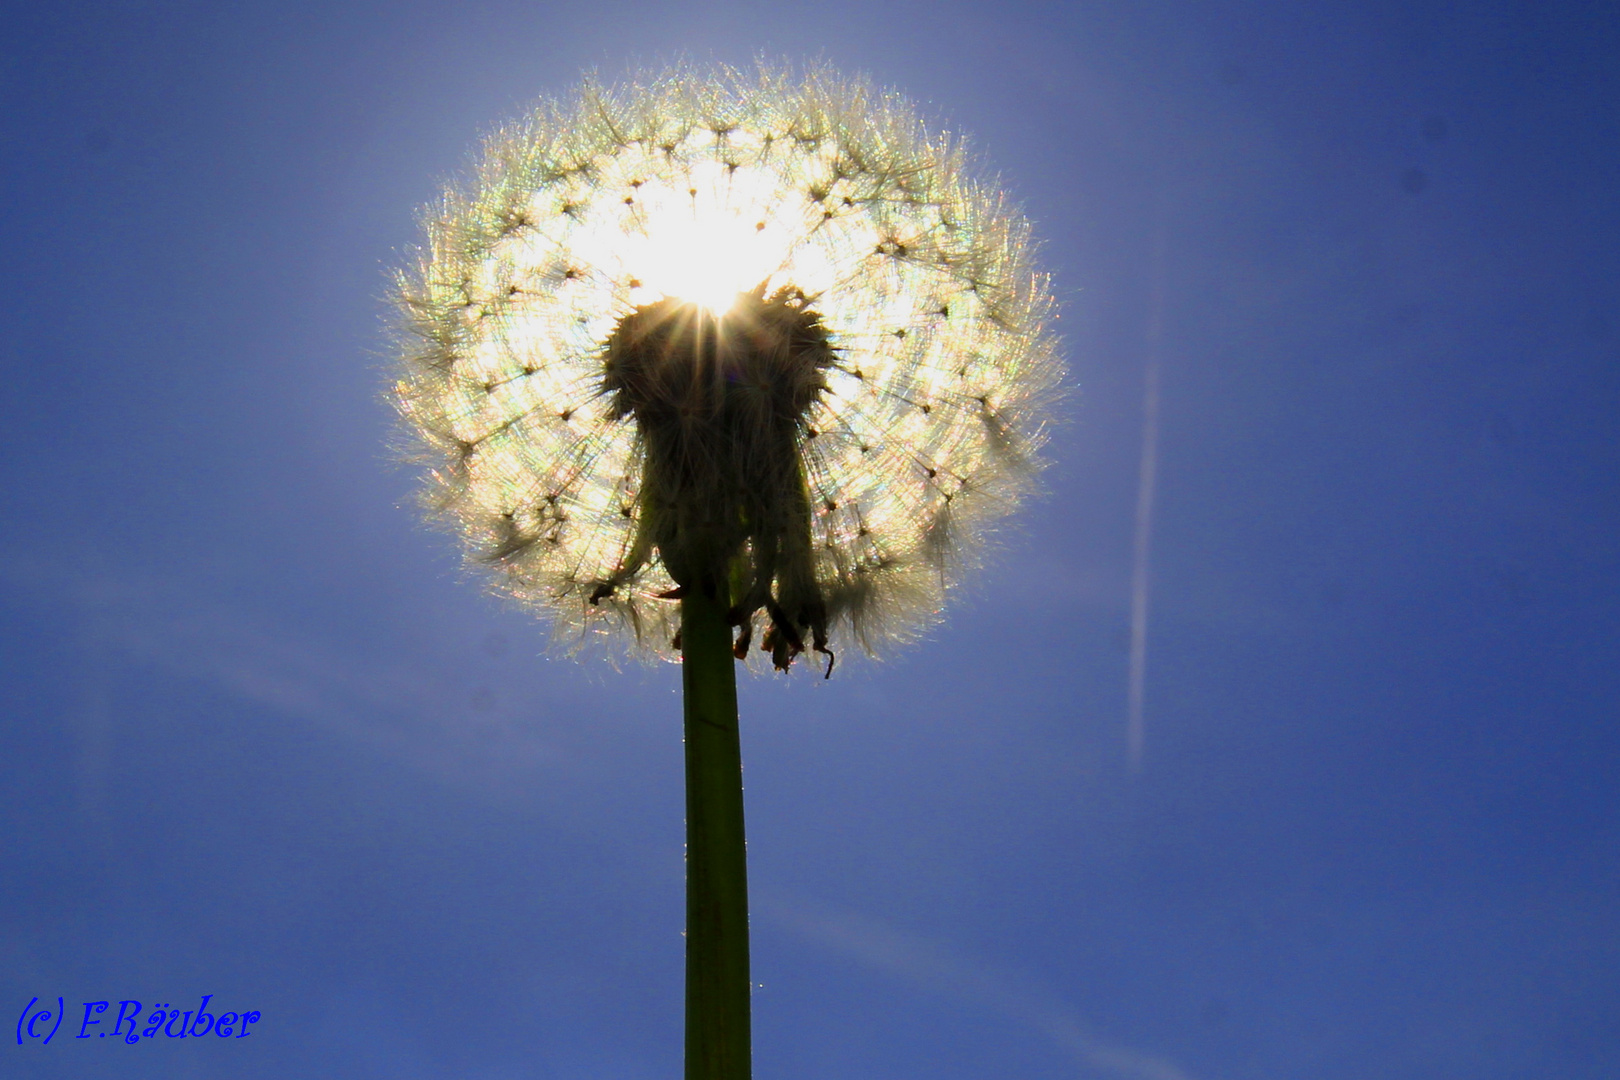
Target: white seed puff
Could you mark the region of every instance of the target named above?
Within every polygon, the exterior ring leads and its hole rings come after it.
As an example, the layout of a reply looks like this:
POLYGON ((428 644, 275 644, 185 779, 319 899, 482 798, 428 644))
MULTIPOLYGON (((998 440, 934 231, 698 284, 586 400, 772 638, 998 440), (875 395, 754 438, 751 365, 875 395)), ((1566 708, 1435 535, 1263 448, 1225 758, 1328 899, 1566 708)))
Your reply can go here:
MULTIPOLYGON (((1063 370, 1047 323, 1052 303, 1048 282, 1032 265, 1029 226, 994 185, 968 176, 960 144, 927 131, 905 99, 820 67, 804 72, 680 68, 618 87, 588 81, 570 100, 550 102, 488 138, 474 176, 425 212, 426 247, 397 281, 401 367, 393 398, 424 452, 427 508, 464 537, 470 562, 493 570, 500 590, 547 613, 558 638, 574 646, 604 634, 650 654, 667 655, 679 626, 672 520, 659 507, 682 497, 649 454, 668 441, 650 427, 658 410, 629 403, 609 360, 657 319, 684 308, 686 333, 719 338, 715 393, 737 401, 739 379, 771 379, 769 364, 725 369, 726 340, 761 325, 807 327, 818 357, 787 365, 795 389, 759 400, 794 400, 766 437, 711 435, 705 447, 729 439, 733 487, 777 475, 781 494, 741 490, 719 513, 741 547, 731 589, 743 646, 757 610, 771 621, 762 641, 781 666, 802 648, 854 642, 870 653, 912 639, 939 616, 947 590, 974 566, 982 531, 1028 493, 1063 370), (778 445, 791 461, 759 464, 778 445)), ((722 407, 684 408, 684 432, 722 407)))

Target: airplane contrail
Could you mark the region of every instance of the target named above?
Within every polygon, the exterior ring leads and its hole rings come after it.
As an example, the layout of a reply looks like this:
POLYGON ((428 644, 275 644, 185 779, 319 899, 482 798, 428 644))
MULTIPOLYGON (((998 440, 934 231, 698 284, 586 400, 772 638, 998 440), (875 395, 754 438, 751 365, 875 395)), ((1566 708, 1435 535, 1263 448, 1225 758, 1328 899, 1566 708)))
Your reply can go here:
POLYGON ((1144 701, 1150 582, 1149 570, 1152 522, 1157 471, 1160 358, 1164 296, 1164 235, 1162 225, 1156 231, 1153 246, 1150 310, 1146 338, 1142 450, 1134 533, 1128 691, 1127 747, 1130 766, 1133 771, 1141 768, 1145 741, 1144 701))
POLYGON ((962 1003, 984 1007, 1028 1026, 1062 1048, 1091 1076, 1102 1075, 1127 1080, 1196 1080, 1170 1059, 1098 1038, 1067 1005, 1014 973, 1002 972, 954 955, 936 943, 904 933, 875 918, 796 897, 776 894, 758 898, 757 912, 801 936, 841 952, 869 966, 962 1003))

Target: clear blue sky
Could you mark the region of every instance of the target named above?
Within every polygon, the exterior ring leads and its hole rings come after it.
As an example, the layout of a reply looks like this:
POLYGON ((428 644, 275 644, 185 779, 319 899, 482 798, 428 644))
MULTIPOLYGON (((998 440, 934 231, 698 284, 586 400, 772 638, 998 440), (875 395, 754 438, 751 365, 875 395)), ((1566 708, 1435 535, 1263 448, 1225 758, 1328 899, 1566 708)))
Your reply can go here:
POLYGON ((905 90, 938 122, 969 133, 1035 222, 1057 289, 1074 385, 1047 484, 940 632, 889 664, 747 683, 742 704, 754 911, 758 1080, 1018 1077, 1129 1080, 1596 1080, 1620 1075, 1620 254, 1620 15, 1600 3, 581 4, 8 4, 0 22, 0 1008, 0 1076, 30 1078, 672 1078, 681 1061, 682 806, 678 670, 587 666, 542 656, 544 628, 462 578, 453 542, 416 524, 410 474, 390 460, 383 321, 388 270, 417 236, 415 216, 491 125, 596 68, 611 79, 637 61, 819 57, 905 90), (1162 297, 1160 429, 1141 769, 1130 768, 1125 727, 1132 551, 1154 291, 1162 297), (75 1040, 84 1001, 196 1004, 263 1013, 250 1039, 75 1040), (71 1015, 50 1046, 12 1036, 25 1004, 63 996, 71 1015))

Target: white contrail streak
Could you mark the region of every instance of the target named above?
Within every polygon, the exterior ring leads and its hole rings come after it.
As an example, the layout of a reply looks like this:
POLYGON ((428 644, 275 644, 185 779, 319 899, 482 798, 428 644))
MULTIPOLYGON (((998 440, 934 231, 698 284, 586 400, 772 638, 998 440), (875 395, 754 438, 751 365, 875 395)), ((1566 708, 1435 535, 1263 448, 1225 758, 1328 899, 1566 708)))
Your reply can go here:
POLYGON ((1063 1003, 1012 973, 1001 972, 953 955, 935 943, 907 935, 872 917, 778 894, 756 899, 756 911, 803 937, 844 953, 873 968, 968 1005, 989 1009, 1028 1026, 1062 1048, 1091 1076, 1104 1076, 1127 1080, 1195 1080, 1190 1074, 1166 1058, 1100 1039, 1063 1003))
POLYGON ((1152 286, 1145 358, 1142 450, 1134 534, 1128 694, 1127 746, 1130 766, 1133 771, 1141 768, 1145 739, 1144 703, 1150 576, 1149 570, 1153 507, 1157 473, 1160 346, 1162 334, 1164 269, 1163 264, 1164 235, 1160 228, 1153 244, 1152 286))

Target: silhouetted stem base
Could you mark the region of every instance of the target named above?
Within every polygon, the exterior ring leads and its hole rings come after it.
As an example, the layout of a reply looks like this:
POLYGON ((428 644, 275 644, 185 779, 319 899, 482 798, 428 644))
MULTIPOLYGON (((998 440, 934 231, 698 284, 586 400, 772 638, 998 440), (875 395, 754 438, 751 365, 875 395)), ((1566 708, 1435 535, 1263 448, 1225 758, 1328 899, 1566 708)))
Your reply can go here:
POLYGON ((683 595, 681 637, 687 793, 686 1080, 749 1080, 751 1068, 749 951, 743 795, 733 645, 725 600, 693 587, 683 595))

